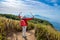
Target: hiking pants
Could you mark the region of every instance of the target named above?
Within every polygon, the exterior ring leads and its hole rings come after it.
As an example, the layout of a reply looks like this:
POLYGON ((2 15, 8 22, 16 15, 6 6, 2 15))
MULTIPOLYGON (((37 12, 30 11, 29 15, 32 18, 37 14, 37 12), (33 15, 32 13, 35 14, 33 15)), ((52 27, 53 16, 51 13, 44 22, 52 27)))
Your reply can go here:
POLYGON ((25 38, 26 34, 26 30, 27 26, 23 26, 22 29, 22 36, 24 36, 25 38))

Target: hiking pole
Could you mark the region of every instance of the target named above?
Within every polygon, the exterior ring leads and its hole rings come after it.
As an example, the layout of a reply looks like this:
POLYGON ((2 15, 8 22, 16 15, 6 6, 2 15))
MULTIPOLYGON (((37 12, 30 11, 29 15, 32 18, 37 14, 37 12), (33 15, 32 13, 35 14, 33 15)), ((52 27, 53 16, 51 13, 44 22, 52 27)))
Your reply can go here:
MULTIPOLYGON (((33 20, 35 20, 34 16, 31 12, 32 17, 33 15, 33 20)), ((36 31, 36 25, 35 23, 35 28, 34 28, 36 31)))
POLYGON ((20 20, 22 12, 20 12, 18 16, 20 20))
POLYGON ((34 16, 31 12, 31 14, 33 17, 34 19, 34 16))
POLYGON ((22 13, 21 11, 19 14, 19 17, 22 13))

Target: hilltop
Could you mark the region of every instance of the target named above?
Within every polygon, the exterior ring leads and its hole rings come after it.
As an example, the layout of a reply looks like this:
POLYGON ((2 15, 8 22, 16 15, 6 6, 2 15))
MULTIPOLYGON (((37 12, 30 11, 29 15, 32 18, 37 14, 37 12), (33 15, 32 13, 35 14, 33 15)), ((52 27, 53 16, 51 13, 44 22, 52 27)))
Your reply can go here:
MULTIPOLYGON (((52 24, 45 20, 34 18, 33 20, 29 21, 28 22, 28 26, 27 31, 32 30, 34 30, 33 34, 34 33, 33 35, 36 37, 36 40, 60 40, 60 32, 59 32, 55 29, 54 28, 52 24)), ((0 40, 4 40, 2 39, 7 40, 7 38, 12 36, 14 32, 16 35, 16 33, 21 33, 22 29, 19 25, 19 18, 17 16, 9 14, 0 14, 0 40)), ((19 35, 20 35, 21 34, 19 34, 19 35)))

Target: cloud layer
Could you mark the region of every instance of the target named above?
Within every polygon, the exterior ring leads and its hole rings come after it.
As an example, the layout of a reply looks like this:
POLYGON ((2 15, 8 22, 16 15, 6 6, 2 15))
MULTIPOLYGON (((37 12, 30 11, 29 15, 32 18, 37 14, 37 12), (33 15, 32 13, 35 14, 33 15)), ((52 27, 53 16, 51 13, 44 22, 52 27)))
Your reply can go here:
POLYGON ((47 4, 43 3, 44 1, 42 2, 38 0, 37 2, 36 0, 2 0, 2 1, 0 1, 0 13, 11 13, 11 14, 15 14, 18 15, 20 11, 21 12, 22 11, 24 14, 29 14, 29 12, 32 12, 35 16, 37 14, 45 17, 47 17, 55 21, 60 22, 59 20, 60 20, 60 18, 59 18, 60 16, 59 15, 60 15, 60 5, 58 5, 57 0, 45 0, 47 2, 47 4), (48 3, 53 3, 54 4, 54 6, 51 6, 51 4, 48 4, 48 3), (48 4, 48 5, 47 5, 48 4))

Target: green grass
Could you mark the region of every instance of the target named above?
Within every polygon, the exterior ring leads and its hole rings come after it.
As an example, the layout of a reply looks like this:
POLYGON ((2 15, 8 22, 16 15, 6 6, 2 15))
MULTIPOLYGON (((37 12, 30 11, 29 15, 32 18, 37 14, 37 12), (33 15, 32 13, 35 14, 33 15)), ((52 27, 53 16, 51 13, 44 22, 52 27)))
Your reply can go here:
POLYGON ((56 31, 55 29, 50 26, 52 25, 48 25, 39 24, 35 25, 37 26, 35 30, 35 35, 37 40, 60 40, 60 32, 56 31))
MULTIPOLYGON (((6 36, 13 32, 21 32, 22 30, 21 26, 19 26, 19 22, 21 21, 10 19, 9 19, 5 17, 0 17, 0 40, 7 39, 6 37, 8 37, 6 36)), ((34 26, 33 28, 34 24, 30 22, 28 22, 29 24, 27 28, 27 30, 30 30, 34 28, 34 26)))
MULTIPOLYGON (((60 32, 55 29, 54 28, 52 24, 45 20, 41 20, 41 19, 34 18, 33 20, 29 21, 28 20, 28 25, 27 30, 30 30, 35 28, 35 34, 36 40, 60 40, 60 32)), ((4 40, 2 39, 7 40, 6 36, 7 37, 8 34, 9 36, 9 33, 14 32, 21 32, 22 30, 21 26, 19 26, 19 21, 20 23, 19 19, 13 18, 14 17, 15 17, 15 15, 13 16, 12 14, 13 17, 9 16, 8 18, 8 15, 4 15, 6 14, 0 16, 0 40, 4 40)))

